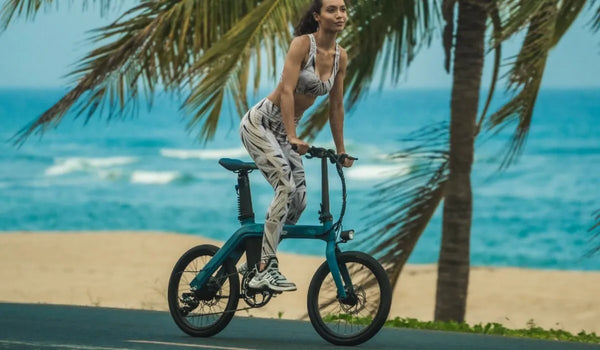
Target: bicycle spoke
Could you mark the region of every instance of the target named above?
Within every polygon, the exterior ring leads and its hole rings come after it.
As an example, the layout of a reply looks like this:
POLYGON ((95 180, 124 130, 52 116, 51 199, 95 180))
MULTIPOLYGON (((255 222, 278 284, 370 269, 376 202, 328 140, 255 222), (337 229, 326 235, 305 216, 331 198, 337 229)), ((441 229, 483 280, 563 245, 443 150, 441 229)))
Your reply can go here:
POLYGON ((358 334, 368 327, 371 321, 375 317, 380 305, 380 289, 378 284, 373 279, 372 273, 364 264, 347 262, 345 266, 351 279, 356 300, 354 305, 347 305, 337 299, 337 288, 331 274, 328 274, 322 283, 318 296, 318 308, 326 326, 335 334, 342 336, 352 336, 358 334))
POLYGON ((179 321, 178 325, 185 331, 191 334, 207 334, 220 330, 231 318, 237 305, 238 296, 236 292, 239 287, 237 272, 229 265, 220 265, 206 280, 204 284, 198 288, 192 288, 191 284, 212 258, 218 247, 200 246, 194 251, 190 251, 188 260, 184 259, 180 271, 173 275, 176 276, 171 293, 175 298, 176 308, 171 310, 174 317, 179 321), (231 281, 235 281, 235 289, 232 289, 231 281))

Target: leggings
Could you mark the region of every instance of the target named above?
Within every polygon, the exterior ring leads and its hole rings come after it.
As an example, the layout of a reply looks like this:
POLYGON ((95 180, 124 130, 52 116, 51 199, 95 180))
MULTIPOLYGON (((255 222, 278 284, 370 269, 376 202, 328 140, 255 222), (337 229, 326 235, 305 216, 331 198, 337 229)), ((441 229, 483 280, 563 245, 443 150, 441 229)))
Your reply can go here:
POLYGON ((243 144, 261 172, 275 190, 275 195, 268 209, 265 220, 261 254, 261 261, 268 261, 271 257, 275 257, 284 224, 295 224, 306 206, 306 186, 304 169, 300 155, 292 150, 290 143, 288 142, 279 107, 265 97, 245 114, 240 125, 240 135, 243 144))

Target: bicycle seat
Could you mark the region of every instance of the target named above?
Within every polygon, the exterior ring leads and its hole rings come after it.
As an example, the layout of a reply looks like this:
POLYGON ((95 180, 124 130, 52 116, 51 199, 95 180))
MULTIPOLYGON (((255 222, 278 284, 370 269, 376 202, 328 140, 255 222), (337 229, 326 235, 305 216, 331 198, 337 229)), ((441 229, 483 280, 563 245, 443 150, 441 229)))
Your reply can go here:
POLYGON ((219 159, 219 164, 228 170, 233 171, 237 171, 244 170, 248 171, 258 169, 258 168, 254 162, 244 162, 240 160, 236 159, 224 158, 219 159))

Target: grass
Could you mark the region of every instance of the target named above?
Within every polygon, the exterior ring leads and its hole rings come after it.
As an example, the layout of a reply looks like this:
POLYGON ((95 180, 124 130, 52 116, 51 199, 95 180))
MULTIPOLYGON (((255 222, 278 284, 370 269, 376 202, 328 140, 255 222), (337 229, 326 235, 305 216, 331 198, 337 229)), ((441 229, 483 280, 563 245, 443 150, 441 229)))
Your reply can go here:
MULTIPOLYGON (((493 323, 470 325, 466 323, 430 321, 421 321, 411 318, 397 318, 386 321, 385 326, 389 327, 459 332, 505 336, 531 338, 547 340, 568 341, 585 343, 600 344, 600 337, 593 332, 589 333, 582 331, 574 335, 568 331, 551 329, 547 330, 537 326, 533 320, 528 321, 528 327, 523 329, 509 329, 498 323, 493 323)), ((350 321, 355 324, 369 324, 372 318, 358 318, 347 315, 330 315, 324 318, 325 322, 335 321, 340 319, 350 321)))

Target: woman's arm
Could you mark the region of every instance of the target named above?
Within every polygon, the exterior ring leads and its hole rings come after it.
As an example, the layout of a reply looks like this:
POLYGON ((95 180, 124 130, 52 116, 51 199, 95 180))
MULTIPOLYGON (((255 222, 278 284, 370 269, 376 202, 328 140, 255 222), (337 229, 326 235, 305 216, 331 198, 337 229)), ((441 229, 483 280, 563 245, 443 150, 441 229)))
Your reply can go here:
POLYGON ((297 145, 297 152, 303 155, 308 149, 308 144, 298 139, 296 133, 294 98, 294 93, 297 83, 303 60, 309 49, 310 43, 308 37, 304 36, 300 36, 293 39, 290 45, 284 64, 281 87, 281 99, 280 99, 282 118, 289 142, 297 145))
MULTIPOLYGON (((339 154, 346 153, 344 142, 343 128, 344 124, 343 84, 346 73, 347 61, 347 54, 345 50, 341 48, 340 57, 340 67, 335 79, 334 84, 330 92, 329 99, 330 117, 329 115, 330 126, 336 149, 336 153, 339 154)), ((346 158, 344 166, 348 167, 352 165, 353 161, 346 158)))

